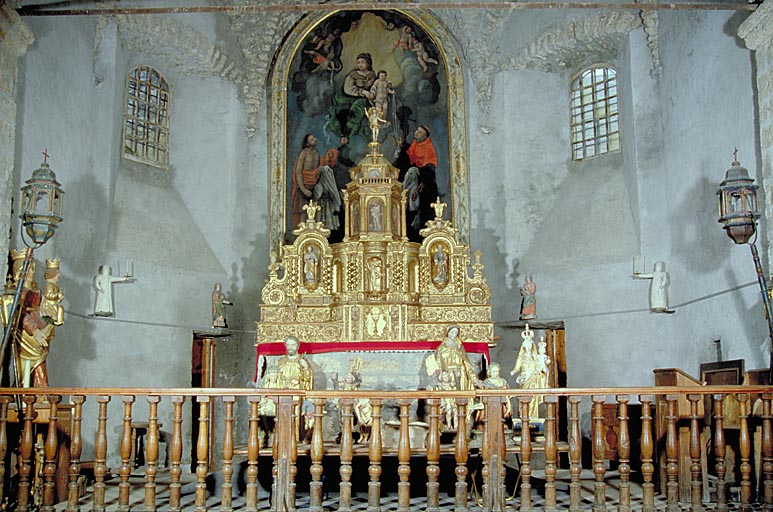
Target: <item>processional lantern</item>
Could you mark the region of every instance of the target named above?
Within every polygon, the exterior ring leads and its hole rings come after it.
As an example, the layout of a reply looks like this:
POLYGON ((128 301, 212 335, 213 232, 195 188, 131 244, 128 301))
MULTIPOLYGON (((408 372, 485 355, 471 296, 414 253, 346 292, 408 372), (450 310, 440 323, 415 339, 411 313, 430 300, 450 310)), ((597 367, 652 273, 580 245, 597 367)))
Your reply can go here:
POLYGON ((758 252, 755 243, 756 223, 760 216, 758 205, 757 191, 758 187, 750 176, 746 168, 742 167, 738 161, 736 148, 734 152, 734 160, 725 175, 725 179, 721 182, 717 194, 719 201, 719 221, 723 226, 728 236, 737 244, 748 244, 752 253, 768 326, 769 338, 771 344, 769 378, 773 383, 773 319, 767 286, 758 252))
POLYGON ((62 220, 62 199, 64 193, 58 181, 54 172, 47 163, 48 153, 44 151, 44 161, 38 169, 34 171, 31 178, 25 181, 26 185, 22 187, 21 212, 22 228, 34 245, 40 247, 52 237, 62 220))
POLYGON ((756 232, 756 222, 760 215, 758 208, 757 193, 758 186, 754 184, 754 179, 749 176, 747 169, 741 166, 737 159, 737 149, 734 153, 734 160, 730 168, 726 170, 725 179, 721 183, 717 194, 719 201, 719 221, 723 226, 728 236, 737 244, 746 244, 756 232))

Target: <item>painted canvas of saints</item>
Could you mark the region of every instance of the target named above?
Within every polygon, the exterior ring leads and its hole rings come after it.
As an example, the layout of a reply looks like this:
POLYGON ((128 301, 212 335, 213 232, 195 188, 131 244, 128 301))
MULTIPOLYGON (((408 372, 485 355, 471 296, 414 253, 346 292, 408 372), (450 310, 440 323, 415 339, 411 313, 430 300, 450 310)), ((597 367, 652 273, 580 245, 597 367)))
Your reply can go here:
POLYGON ((290 234, 306 217, 302 207, 312 199, 322 207, 317 216, 331 232, 330 242, 338 242, 343 238, 344 208, 341 191, 349 181, 349 169, 364 157, 372 135, 366 110, 379 106, 383 113, 378 137, 382 154, 400 170, 400 180, 407 192, 408 210, 406 219, 409 239, 420 242, 419 230, 435 216, 431 204, 439 196, 445 203, 451 204, 449 164, 447 74, 441 53, 430 35, 408 16, 394 11, 342 11, 332 15, 313 27, 294 55, 289 76, 291 89, 288 95, 287 124, 286 233, 290 234))

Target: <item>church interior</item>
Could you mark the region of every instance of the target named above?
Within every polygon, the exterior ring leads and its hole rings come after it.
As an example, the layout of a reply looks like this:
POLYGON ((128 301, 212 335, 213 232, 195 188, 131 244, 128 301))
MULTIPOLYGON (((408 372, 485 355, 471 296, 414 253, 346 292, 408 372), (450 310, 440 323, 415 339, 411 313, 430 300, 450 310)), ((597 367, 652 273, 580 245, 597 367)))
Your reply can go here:
POLYGON ((408 511, 417 492, 428 509, 480 507, 486 510, 555 508, 557 476, 565 470, 572 506, 579 506, 581 477, 596 483, 584 505, 604 510, 607 480, 637 483, 645 511, 660 499, 670 507, 732 502, 773 507, 771 255, 773 188, 773 2, 687 0, 623 2, 355 2, 224 0, 95 1, 9 0, 0 3, 0 212, 0 248, 6 275, 0 416, 0 493, 18 510, 105 503, 105 482, 114 480, 119 510, 128 503, 130 475, 143 476, 145 507, 179 504, 180 478, 191 482, 196 509, 205 511, 214 481, 228 510, 241 463, 246 480, 246 509, 294 510, 297 502, 321 512, 324 474, 336 483, 334 508, 379 510, 378 498, 394 486, 397 510, 408 511), (542 361, 546 377, 532 382, 525 367, 542 361), (481 471, 468 470, 474 453, 483 463, 481 471), (41 324, 26 334, 28 316, 41 324), (162 475, 174 483, 161 493, 162 475))

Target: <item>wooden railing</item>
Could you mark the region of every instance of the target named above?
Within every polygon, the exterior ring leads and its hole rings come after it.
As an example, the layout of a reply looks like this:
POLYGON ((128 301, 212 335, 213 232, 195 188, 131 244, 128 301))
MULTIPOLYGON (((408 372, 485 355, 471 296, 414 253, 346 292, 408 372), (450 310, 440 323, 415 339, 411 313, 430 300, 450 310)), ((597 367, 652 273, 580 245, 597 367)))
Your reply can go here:
POLYGON ((763 503, 766 510, 773 509, 773 433, 771 429, 773 386, 669 387, 526 390, 482 390, 474 393, 417 391, 395 392, 290 391, 271 389, 214 389, 70 388, 28 389, 19 398, 17 389, 0 389, 0 490, 6 493, 0 501, 19 511, 31 510, 38 499, 42 510, 53 511, 57 500, 57 476, 66 468, 66 510, 105 510, 108 475, 108 454, 118 452, 117 510, 129 510, 133 464, 132 423, 139 420, 147 424, 144 459, 144 511, 167 505, 170 510, 180 510, 184 454, 195 442, 195 510, 207 510, 207 476, 219 471, 223 482, 218 510, 232 510, 234 458, 242 439, 246 458, 244 510, 258 510, 258 461, 272 459, 271 511, 295 510, 297 484, 309 485, 308 505, 311 512, 323 511, 324 457, 338 457, 338 510, 352 510, 352 470, 355 457, 368 457, 367 510, 381 511, 382 482, 397 481, 397 511, 411 510, 411 457, 426 458, 426 509, 440 511, 440 483, 453 480, 454 510, 463 511, 479 504, 484 510, 499 511, 507 507, 532 510, 537 496, 546 511, 558 510, 557 470, 568 467, 568 510, 581 510, 582 464, 593 473, 593 509, 601 511, 607 508, 609 443, 605 414, 614 406, 617 509, 631 511, 633 496, 646 512, 656 510, 656 500, 669 511, 679 510, 680 486, 688 488, 691 511, 703 511, 706 459, 712 478, 716 510, 727 510, 731 501, 726 478, 737 470, 740 490, 737 499, 742 510, 748 510, 754 500, 763 503), (506 400, 513 400, 514 418, 529 426, 529 402, 544 396, 544 432, 535 440, 528 428, 522 428, 517 443, 507 438, 502 411, 506 400), (480 410, 480 443, 472 448, 468 435, 457 435, 448 443, 441 431, 441 399, 452 398, 457 405, 457 432, 469 431, 470 409, 480 410), (169 487, 162 500, 155 489, 159 463, 159 412, 172 421, 167 440, 169 487), (372 406, 372 433, 366 445, 354 444, 353 409, 356 400, 368 397, 372 406), (88 504, 81 502, 79 477, 82 472, 83 431, 93 432, 93 487, 88 504), (334 444, 324 442, 322 424, 326 401, 337 398, 341 413, 341 439, 334 444), (259 403, 265 396, 276 402, 276 420, 272 446, 261 446, 259 403), (725 459, 729 446, 723 406, 728 396, 738 403, 737 433, 731 446, 740 461, 734 468, 725 459), (411 406, 418 400, 425 402, 427 433, 422 447, 410 446, 411 406), (399 421, 397 447, 383 445, 384 408, 387 403, 397 405, 399 421), (297 416, 301 400, 311 401, 314 420, 309 444, 299 445, 297 416), (506 491, 506 458, 516 456, 520 491, 509 503, 506 491), (471 454, 481 458, 480 502, 469 503, 472 480, 468 467, 471 454), (199 408, 197 439, 185 439, 191 427, 182 410, 188 406, 199 408), (589 402, 592 423, 589 441, 584 448, 580 417, 589 402), (222 439, 210 441, 210 410, 215 406, 221 413, 213 420, 222 426, 222 439), (64 399, 70 412, 64 443, 59 423, 64 399), (535 487, 534 451, 542 451, 539 492, 535 487), (397 458, 397 474, 383 474, 384 456, 397 458), (35 431, 45 434, 40 463, 35 458, 35 431), (452 458, 453 474, 441 474, 441 456, 452 458), (298 474, 298 457, 309 457, 309 473, 298 474), (147 402, 147 416, 136 418, 133 409, 141 401, 147 402), (235 421, 235 408, 246 408, 246 422, 235 421), (18 421, 21 434, 10 436, 9 425, 18 421), (661 467, 664 471, 663 494, 656 485, 661 467), (704 426, 704 407, 711 411, 709 430, 704 426), (759 449, 753 450, 753 431, 759 430, 759 449), (42 466, 40 485, 35 485, 36 465, 42 466), (680 465, 689 468, 689 480, 680 476, 680 465), (95 409, 94 417, 84 417, 84 408, 95 409), (18 397, 26 414, 16 415, 18 397), (220 452, 213 468, 211 451, 220 452), (630 485, 635 464, 637 485, 630 485), (629 412, 635 402, 638 413, 633 418, 629 412), (64 464, 60 456, 64 448, 69 454, 64 464), (633 450, 639 452, 638 460, 631 460, 633 450))

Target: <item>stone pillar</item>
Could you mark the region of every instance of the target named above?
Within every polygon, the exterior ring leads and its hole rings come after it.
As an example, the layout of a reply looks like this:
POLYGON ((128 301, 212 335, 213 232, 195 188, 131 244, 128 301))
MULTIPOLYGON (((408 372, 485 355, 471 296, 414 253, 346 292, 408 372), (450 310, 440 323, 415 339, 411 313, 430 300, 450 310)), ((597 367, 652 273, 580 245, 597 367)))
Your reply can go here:
POLYGON ((769 243, 768 250, 768 255, 773 254, 773 221, 773 164, 771 160, 773 153, 773 0, 766 0, 739 27, 738 34, 744 41, 747 47, 753 51, 757 69, 756 86, 759 117, 759 134, 762 168, 761 173, 765 199, 765 216, 769 243))
MULTIPOLYGON (((13 2, 0 2, 0 53, 0 266, 2 281, 0 285, 4 284, 7 262, 6 256, 9 250, 7 236, 10 224, 11 203, 17 192, 13 186, 13 180, 17 110, 17 82, 18 60, 26 51, 28 47, 34 40, 33 34, 10 5, 13 2)), ((18 215, 18 203, 15 207, 18 215)))

